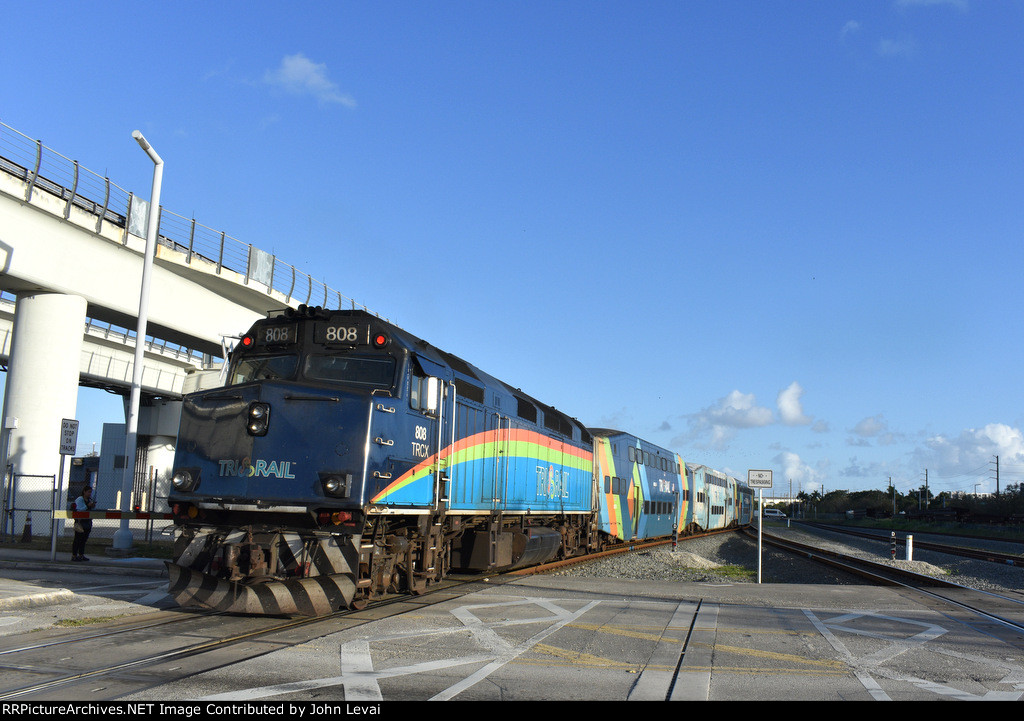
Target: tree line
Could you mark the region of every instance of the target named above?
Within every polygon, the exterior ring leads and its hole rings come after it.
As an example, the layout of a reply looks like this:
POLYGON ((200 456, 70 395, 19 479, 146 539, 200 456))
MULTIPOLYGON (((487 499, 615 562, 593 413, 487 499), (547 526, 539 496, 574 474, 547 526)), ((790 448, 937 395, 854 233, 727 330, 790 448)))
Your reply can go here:
POLYGON ((811 493, 800 492, 798 496, 806 513, 813 509, 819 513, 844 513, 848 511, 866 511, 869 516, 889 516, 902 513, 911 514, 920 510, 951 508, 965 509, 971 516, 995 518, 1024 515, 1024 483, 1007 485, 999 494, 981 496, 957 492, 944 491, 937 493, 925 486, 902 493, 890 485, 886 490, 868 490, 860 491, 834 490, 823 494, 817 491, 811 493))

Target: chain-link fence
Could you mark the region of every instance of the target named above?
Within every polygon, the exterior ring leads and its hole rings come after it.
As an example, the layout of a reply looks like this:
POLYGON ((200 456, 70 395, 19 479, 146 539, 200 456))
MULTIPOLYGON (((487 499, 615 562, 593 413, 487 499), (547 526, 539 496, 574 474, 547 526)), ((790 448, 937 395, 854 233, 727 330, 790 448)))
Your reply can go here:
POLYGON ((3 522, 2 537, 5 542, 16 540, 29 541, 35 535, 49 537, 53 530, 55 521, 53 517, 56 476, 6 473, 3 491, 3 522))
MULTIPOLYGON (((54 513, 72 511, 74 499, 81 495, 82 484, 73 485, 65 493, 55 487, 56 475, 13 474, 9 472, 4 479, 0 540, 5 543, 30 542, 34 539, 51 539, 56 530, 56 538, 71 538, 74 534, 74 522, 65 518, 55 518, 54 513)), ((173 525, 171 520, 162 518, 158 509, 167 508, 167 497, 158 495, 153 476, 147 487, 137 487, 133 491, 130 506, 133 512, 157 517, 129 519, 129 528, 135 540, 148 542, 173 540, 168 532, 173 525)), ((112 539, 121 526, 120 517, 110 518, 97 517, 112 509, 95 508, 93 512, 93 524, 89 539, 112 539)))

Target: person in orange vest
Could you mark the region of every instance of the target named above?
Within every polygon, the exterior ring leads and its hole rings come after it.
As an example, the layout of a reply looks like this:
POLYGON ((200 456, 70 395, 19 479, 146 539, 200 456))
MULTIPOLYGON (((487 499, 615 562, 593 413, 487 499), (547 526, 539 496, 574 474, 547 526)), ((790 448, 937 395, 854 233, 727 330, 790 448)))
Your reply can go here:
MULTIPOLYGON (((84 554, 85 545, 92 529, 92 519, 86 518, 84 519, 75 519, 74 527, 75 533, 72 545, 72 561, 90 561, 84 554)), ((96 503, 92 498, 92 486, 86 485, 83 489, 82 494, 74 501, 74 511, 79 512, 90 511, 95 508, 96 503)))

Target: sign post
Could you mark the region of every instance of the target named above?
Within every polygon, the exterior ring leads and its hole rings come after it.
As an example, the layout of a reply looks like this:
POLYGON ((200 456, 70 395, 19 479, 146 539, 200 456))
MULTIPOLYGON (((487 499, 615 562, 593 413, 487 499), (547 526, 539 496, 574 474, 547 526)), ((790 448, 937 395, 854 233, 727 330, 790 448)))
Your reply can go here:
POLYGON ((758 583, 761 584, 762 556, 762 536, 763 514, 763 488, 772 488, 772 470, 748 470, 748 487, 758 489, 758 572, 758 583))
POLYGON ((53 498, 51 517, 51 561, 56 561, 57 519, 53 516, 58 507, 59 493, 63 486, 65 457, 76 453, 79 421, 72 419, 62 419, 61 425, 60 448, 60 457, 59 473, 54 483, 53 498))

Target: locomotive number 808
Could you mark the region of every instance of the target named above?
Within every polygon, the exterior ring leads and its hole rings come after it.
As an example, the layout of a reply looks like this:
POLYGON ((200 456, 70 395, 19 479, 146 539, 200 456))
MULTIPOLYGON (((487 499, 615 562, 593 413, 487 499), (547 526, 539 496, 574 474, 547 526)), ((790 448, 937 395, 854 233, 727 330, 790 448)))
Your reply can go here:
POLYGON ((623 431, 587 428, 576 420, 389 323, 362 311, 332 311, 302 307, 256 322, 231 354, 225 385, 185 396, 170 497, 176 528, 174 560, 169 563, 171 593, 180 603, 242 613, 323 615, 392 592, 421 592, 454 569, 489 571, 584 555, 614 542, 669 536, 750 523, 753 496, 744 484, 623 431))

